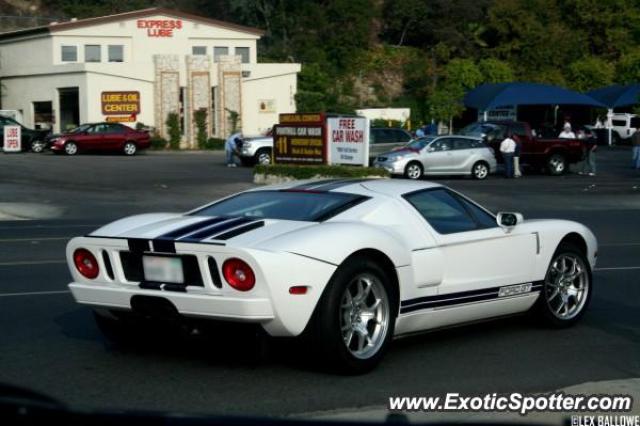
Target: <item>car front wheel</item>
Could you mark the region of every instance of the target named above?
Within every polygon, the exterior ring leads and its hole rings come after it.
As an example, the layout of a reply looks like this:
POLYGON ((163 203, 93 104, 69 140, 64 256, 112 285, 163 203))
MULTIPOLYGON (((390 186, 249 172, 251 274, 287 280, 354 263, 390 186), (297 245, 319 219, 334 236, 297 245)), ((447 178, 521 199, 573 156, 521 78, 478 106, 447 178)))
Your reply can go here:
POLYGON ((405 177, 406 177, 413 180, 417 180, 421 178, 423 174, 423 168, 421 164, 415 161, 410 163, 405 167, 405 177))
POLYGON ((77 145, 73 142, 67 142, 64 146, 64 150, 67 155, 76 155, 78 151, 78 149, 77 145))
POLYGON ((358 257, 341 266, 332 278, 316 309, 312 323, 312 338, 323 361, 328 363, 331 368, 346 374, 360 374, 370 371, 379 363, 393 336, 395 321, 395 312, 393 299, 389 286, 390 281, 384 270, 374 262, 366 258, 358 257))
POLYGON ((137 151, 137 147, 135 143, 129 141, 124 144, 123 149, 123 153, 128 156, 130 156, 135 155, 137 151))
POLYGON ((560 328, 572 325, 579 320, 587 308, 592 293, 592 278, 589 264, 585 256, 580 249, 571 244, 564 244, 560 245, 553 257, 548 268, 540 297, 537 303, 537 308, 545 322, 549 325, 560 328))
POLYGON ((271 152, 267 149, 262 149, 257 152, 255 156, 255 160, 256 164, 267 165, 271 163, 271 152))
POLYGON ((31 151, 35 153, 42 153, 45 147, 45 143, 44 142, 39 140, 36 140, 32 142, 31 147, 31 151))

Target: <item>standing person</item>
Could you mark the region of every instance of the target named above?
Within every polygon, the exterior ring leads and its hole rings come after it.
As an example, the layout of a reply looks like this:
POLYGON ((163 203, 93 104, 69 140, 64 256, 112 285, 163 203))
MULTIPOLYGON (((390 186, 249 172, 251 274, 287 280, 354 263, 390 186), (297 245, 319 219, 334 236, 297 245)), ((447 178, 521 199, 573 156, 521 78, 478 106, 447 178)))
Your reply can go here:
POLYGON ((237 151, 237 146, 238 142, 242 140, 242 133, 238 132, 231 135, 226 139, 225 143, 225 147, 226 161, 227 167, 236 167, 236 164, 234 160, 234 155, 238 156, 237 151))
POLYGON ((516 143, 513 139, 513 134, 508 134, 506 138, 502 141, 499 148, 503 158, 505 169, 505 178, 513 178, 514 174, 513 167, 513 161, 514 153, 516 149, 516 143))
POLYGON ((603 119, 602 121, 601 116, 597 116, 596 122, 594 126, 595 129, 601 129, 605 127, 604 124, 603 119))
POLYGON ((582 171, 578 174, 584 175, 595 176, 596 170, 596 163, 595 152, 597 148, 597 140, 592 137, 587 137, 583 139, 584 155, 584 159, 582 165, 582 171))
POLYGON ((632 135, 632 167, 637 170, 640 170, 640 128, 632 135))
POLYGON ((415 133, 416 137, 417 138, 421 138, 425 136, 424 126, 422 126, 418 128, 415 133))
POLYGON ((515 178, 520 178, 522 175, 520 167, 520 155, 522 146, 522 142, 521 138, 517 135, 513 134, 512 138, 516 144, 513 160, 513 164, 514 168, 513 172, 515 178))
POLYGON ((567 122, 564 125, 562 132, 560 133, 558 137, 561 138, 571 139, 575 139, 576 137, 575 133, 572 131, 571 124, 567 122))

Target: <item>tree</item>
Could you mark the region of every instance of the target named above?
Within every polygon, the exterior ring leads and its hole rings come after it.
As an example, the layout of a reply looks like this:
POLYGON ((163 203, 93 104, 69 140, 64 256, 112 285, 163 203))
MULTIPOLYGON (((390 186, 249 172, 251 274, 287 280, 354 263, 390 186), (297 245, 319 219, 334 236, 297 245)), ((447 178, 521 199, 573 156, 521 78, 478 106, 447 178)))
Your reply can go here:
POLYGON ((514 80, 515 78, 514 72, 510 64, 507 62, 492 58, 484 59, 478 62, 478 67, 481 74, 483 82, 488 83, 495 83, 510 82, 514 80))
POLYGON ((578 91, 586 91, 611 84, 613 80, 615 70, 613 64, 597 57, 589 57, 577 61, 570 64, 567 70, 567 80, 571 88, 578 91))
POLYGON ((616 81, 620 84, 627 84, 640 82, 640 49, 629 53, 622 56, 616 67, 616 81))

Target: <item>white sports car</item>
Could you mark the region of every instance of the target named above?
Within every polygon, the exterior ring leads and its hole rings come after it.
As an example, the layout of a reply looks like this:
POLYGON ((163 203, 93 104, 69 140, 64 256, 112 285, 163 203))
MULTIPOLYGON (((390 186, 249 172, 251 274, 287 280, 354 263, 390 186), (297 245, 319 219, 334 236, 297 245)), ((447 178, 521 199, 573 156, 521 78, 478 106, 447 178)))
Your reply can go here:
POLYGON ((122 329, 124 316, 152 319, 172 314, 181 319, 200 318, 259 324, 270 336, 310 336, 322 358, 344 372, 362 373, 376 366, 394 336, 534 310, 549 325, 562 327, 575 323, 586 310, 592 291, 592 272, 597 256, 597 240, 586 226, 565 220, 524 220, 519 213, 500 213, 496 216, 459 193, 438 184, 395 180, 327 180, 271 186, 243 192, 183 214, 163 213, 138 215, 119 220, 68 243, 67 256, 73 280, 69 286, 77 302, 94 307, 98 324, 110 337, 122 329))

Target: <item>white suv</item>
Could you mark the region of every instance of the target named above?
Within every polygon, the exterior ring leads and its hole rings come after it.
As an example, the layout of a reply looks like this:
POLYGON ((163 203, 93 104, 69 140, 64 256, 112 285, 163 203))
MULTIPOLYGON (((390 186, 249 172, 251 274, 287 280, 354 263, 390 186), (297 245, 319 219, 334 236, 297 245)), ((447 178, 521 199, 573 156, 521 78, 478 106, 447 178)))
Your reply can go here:
POLYGON ((627 139, 631 137, 640 126, 640 117, 634 114, 622 113, 615 113, 612 117, 612 128, 614 132, 613 137, 614 143, 617 143, 618 141, 627 139))
POLYGON ((255 137, 245 137, 239 147, 240 155, 243 164, 247 165, 254 164, 270 164, 271 162, 273 146, 273 136, 257 136, 255 137))

